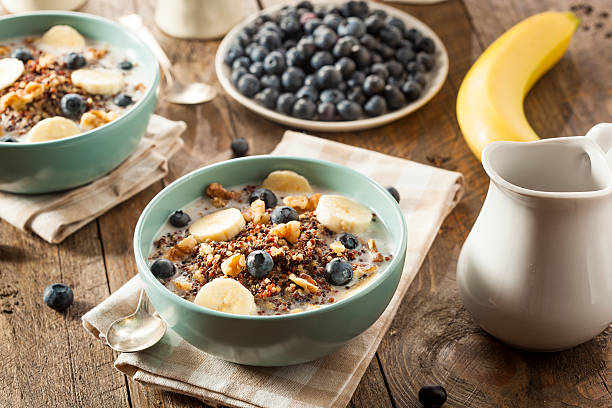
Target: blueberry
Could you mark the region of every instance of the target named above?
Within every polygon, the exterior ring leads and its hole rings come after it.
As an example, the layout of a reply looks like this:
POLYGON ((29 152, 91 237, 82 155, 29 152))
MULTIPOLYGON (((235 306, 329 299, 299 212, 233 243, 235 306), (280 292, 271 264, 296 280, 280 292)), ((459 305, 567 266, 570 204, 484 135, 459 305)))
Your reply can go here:
POLYGON ((334 63, 334 58, 329 52, 325 51, 318 51, 311 57, 310 64, 313 69, 317 70, 326 65, 330 65, 334 63))
POLYGON ((122 60, 118 65, 119 68, 123 70, 131 70, 133 67, 133 63, 127 60, 122 60))
POLYGON ((274 208, 277 204, 277 198, 275 194, 271 190, 263 188, 259 188, 254 190, 249 197, 249 204, 259 199, 265 202, 265 208, 274 208))
POLYGON ((231 143, 230 147, 235 157, 242 157, 246 155, 249 149, 249 145, 247 141, 243 138, 235 138, 231 143))
POLYGON ((306 76, 304 80, 304 84, 305 86, 314 87, 316 88, 316 77, 314 74, 310 74, 306 76))
POLYGON ((336 104, 345 99, 345 96, 340 90, 336 89, 327 89, 323 91, 320 94, 319 98, 321 102, 330 102, 335 105, 336 104))
POLYGON ((375 16, 382 19, 383 21, 386 19, 387 15, 386 11, 381 9, 374 9, 376 10, 372 10, 369 15, 371 16, 375 16))
POLYGON ((400 195, 398 191, 395 187, 391 186, 387 186, 386 189, 393 197, 399 204, 400 201, 400 195))
POLYGON ((57 311, 62 311, 68 308, 73 302, 74 297, 72 289, 68 286, 64 284, 60 283, 56 283, 46 287, 43 294, 43 299, 46 305, 53 309, 57 311))
POLYGON ((348 35, 352 36, 359 37, 363 36, 366 32, 366 27, 362 20, 356 17, 349 17, 340 24, 337 28, 338 35, 342 36, 346 36, 348 35))
POLYGON ((413 76, 417 74, 418 73, 423 73, 425 72, 425 68, 421 63, 414 61, 408 63, 405 67, 406 72, 410 75, 413 76))
POLYGON ((296 94, 297 98, 301 99, 302 98, 307 99, 314 103, 316 103, 319 97, 319 95, 318 90, 311 86, 303 86, 298 90, 296 94))
POLYGON ((237 44, 243 47, 245 47, 251 40, 250 35, 244 30, 243 30, 238 33, 236 40, 237 44))
MULTIPOLYGON (((67 54, 63 58, 66 68, 75 70, 81 68, 86 65, 86 60, 81 53, 71 52, 67 54)), ((124 61, 119 64, 119 68, 128 70, 132 68, 132 63, 128 61, 124 61), (127 64, 125 65, 130 67, 124 69, 122 64, 127 64)))
POLYGON ((285 41, 282 46, 282 49, 287 50, 296 46, 297 45, 297 41, 294 39, 289 39, 285 41))
POLYGON ((405 29, 405 24, 402 20, 397 17, 393 16, 388 16, 385 20, 385 25, 397 27, 402 33, 405 29))
POLYGON ((285 55, 286 65, 289 66, 300 67, 304 66, 306 62, 306 58, 303 52, 299 50, 294 46, 286 51, 285 55))
POLYGON ((283 18, 280 22, 280 27, 286 35, 290 36, 294 36, 299 34, 301 29, 300 23, 297 18, 288 16, 283 18))
POLYGON ((244 49, 245 51, 245 55, 250 56, 255 47, 258 47, 258 45, 256 42, 252 42, 247 45, 246 45, 244 49))
POLYGON ((85 101, 80 95, 76 94, 65 94, 60 101, 60 107, 63 113, 66 117, 77 118, 84 113, 87 107, 85 101))
POLYGON ((342 23, 343 19, 339 15, 331 13, 329 14, 328 14, 324 17, 323 22, 326 26, 334 30, 337 30, 338 26, 342 23))
POLYGON ((265 14, 258 16, 257 19, 255 20, 255 24, 256 26, 260 26, 262 25, 266 22, 271 21, 271 17, 269 15, 265 14))
POLYGON ((431 38, 427 37, 420 37, 422 38, 418 38, 415 42, 414 41, 416 50, 421 51, 423 51, 429 54, 433 54, 435 51, 435 44, 431 38))
POLYGON ((402 88, 402 90, 404 94, 407 101, 408 102, 410 102, 414 101, 420 97, 422 91, 421 87, 416 81, 412 80, 408 80, 404 85, 402 88))
POLYGON ((395 56, 397 60, 406 65, 410 62, 415 60, 416 56, 416 55, 412 49, 407 47, 402 47, 404 48, 400 48, 396 51, 395 56))
POLYGON ((325 269, 324 275, 326 280, 332 285, 339 286, 345 285, 350 282, 353 276, 353 270, 351 264, 343 258, 335 258, 326 264, 325 269))
POLYGON ((380 17, 375 15, 371 15, 366 18, 365 23, 366 28, 367 32, 373 34, 377 34, 384 26, 384 19, 380 17))
POLYGON ((297 43, 296 48, 299 51, 304 55, 306 59, 310 58, 316 51, 316 46, 312 38, 305 38, 307 37, 303 38, 297 43))
POLYGON ((338 85, 337 89, 340 91, 344 93, 349 89, 347 82, 343 81, 338 85))
POLYGON ((270 51, 274 50, 281 47, 282 43, 281 38, 278 33, 271 31, 263 31, 258 38, 258 43, 265 48, 270 51))
POLYGON ((284 89, 288 91, 295 92, 301 87, 304 82, 305 76, 304 72, 300 68, 294 67, 289 67, 282 75, 281 79, 281 83, 284 89))
POLYGON ((380 31, 379 34, 381 41, 392 47, 399 43, 402 38, 402 33, 400 29, 394 26, 385 25, 380 31))
POLYGON ((12 52, 11 57, 21 60, 24 64, 28 61, 33 59, 33 55, 32 54, 28 49, 24 48, 17 48, 12 52))
POLYGON ((281 86, 281 82, 279 77, 276 75, 265 75, 260 78, 260 83, 262 88, 272 88, 278 90, 279 90, 281 86))
POLYGON ((239 92, 244 95, 248 97, 252 97, 259 91, 260 87, 260 83, 256 76, 249 74, 244 74, 239 78, 237 87, 239 92))
POLYGON ((273 269, 274 265, 273 259, 270 254, 261 250, 257 250, 250 253, 247 257, 246 263, 249 274, 254 277, 259 279, 263 278, 273 269))
POLYGON ((367 3, 364 1, 350 1, 343 3, 340 7, 340 11, 345 17, 356 16, 361 18, 365 18, 368 14, 369 10, 367 3))
POLYGON ((385 83, 383 79, 376 75, 368 75, 365 79, 363 85, 363 90, 365 94, 369 96, 380 93, 384 90, 385 83))
POLYGON ((335 58, 339 58, 346 57, 350 56, 353 45, 352 42, 346 41, 341 41, 344 39, 342 39, 336 43, 332 49, 332 54, 335 58))
POLYGON ((260 45, 256 45, 258 46, 254 46, 249 54, 249 58, 254 62, 262 62, 268 54, 268 50, 264 47, 260 45))
POLYGON ((374 50, 378 44, 376 39, 371 35, 369 34, 365 34, 360 37, 359 42, 363 45, 370 50, 374 50))
POLYGON ((269 109, 274 109, 279 95, 278 90, 273 88, 266 88, 256 94, 254 99, 259 103, 269 109))
POLYGON ((276 109, 278 111, 290 115, 292 111, 294 105, 297 99, 293 93, 285 93, 281 94, 277 100, 276 109))
POLYGON ((330 102, 321 102, 317 107, 317 113, 320 120, 325 121, 334 121, 336 118, 336 109, 334 104, 330 102))
POLYGON ((262 62, 253 62, 249 68, 249 72, 254 75, 258 78, 261 78, 265 73, 265 71, 264 66, 262 62))
POLYGON ((351 50, 351 58, 356 62, 357 66, 361 68, 369 66, 371 62, 371 54, 368 49, 363 46, 359 45, 354 45, 351 50))
POLYGON ((315 30, 313 34, 314 38, 314 42, 317 47, 322 50, 329 50, 333 47, 337 40, 337 36, 334 31, 329 28, 324 26, 320 26, 315 30))
POLYGON ((281 52, 277 51, 273 51, 266 56, 264 60, 264 67, 265 71, 269 74, 281 74, 285 69, 285 60, 284 56, 281 52))
POLYGON ((388 79, 389 73, 389 72, 385 64, 381 63, 377 63, 372 65, 370 70, 371 74, 376 75, 384 80, 388 79))
POLYGON ((354 235, 350 233, 343 233, 338 237, 338 241, 340 241, 344 247, 350 250, 356 249, 359 245, 359 241, 357 237, 354 235))
POLYGON ((176 270, 174 263, 167 259, 163 258, 155 260, 150 266, 150 269, 154 276, 160 279, 167 279, 174 275, 176 270))
POLYGON ((395 60, 390 60, 385 63, 385 64, 390 75, 394 77, 399 78, 403 75, 404 71, 403 67, 401 63, 395 60))
POLYGON ((313 5, 310 1, 300 1, 296 6, 298 9, 303 8, 312 11, 314 10, 314 6, 313 5))
POLYGON ((404 38, 412 42, 413 43, 415 43, 422 38, 422 33, 421 35, 420 31, 415 28, 411 28, 406 31, 405 30, 404 38))
POLYGON ((240 45, 234 44, 229 49, 225 57, 225 61, 228 65, 232 64, 234 60, 244 55, 244 50, 240 45))
POLYGON ((351 76, 354 72, 356 68, 356 66, 355 62, 351 59, 347 57, 342 57, 337 61, 335 65, 336 69, 340 72, 343 78, 350 78, 351 76))
POLYGON ((341 72, 332 65, 327 65, 319 69, 316 73, 316 83, 318 88, 321 89, 335 88, 342 80, 342 76, 341 72))
POLYGON ((363 72, 359 71, 355 71, 350 77, 348 81, 348 86, 353 87, 362 85, 365 79, 365 76, 363 72))
POLYGON ((433 57, 429 54, 423 52, 419 52, 417 55, 417 62, 423 65, 424 66, 426 71, 431 71, 435 64, 435 61, 433 57))
POLYGON ((273 224, 282 224, 287 223, 291 221, 298 220, 299 218, 297 211, 291 207, 287 206, 277 206, 272 212, 270 217, 273 224))
POLYGON ((120 94, 115 97, 113 101, 117 106, 124 107, 128 106, 133 103, 132 97, 126 94, 120 94))
POLYGON ((447 394, 445 389, 440 385, 424 385, 419 391, 418 395, 420 403, 425 407, 430 408, 439 408, 446 402, 447 398, 447 394))
POLYGON ((396 52, 393 48, 385 44, 379 43, 376 48, 376 52, 377 52, 381 55, 384 60, 388 60, 394 57, 396 52))
POLYGON ((343 120, 357 120, 361 116, 362 112, 361 106, 352 101, 348 100, 344 100, 337 104, 337 109, 338 113, 343 120))
POLYGON ((0 137, 0 142, 9 143, 16 143, 18 142, 14 137, 10 136, 4 136, 0 137))
POLYGON ((247 73, 247 70, 243 67, 239 67, 233 70, 232 69, 231 77, 231 81, 236 87, 238 82, 238 81, 243 75, 247 73))
POLYGON ((411 76, 412 79, 418 83, 422 87, 420 88, 425 88, 427 81, 425 74, 421 72, 418 72, 411 76))
POLYGON ((380 64, 384 62, 384 60, 380 54, 376 52, 372 52, 371 57, 371 63, 374 64, 380 64))
POLYGON ((361 87, 355 87, 350 90, 349 91, 347 95, 347 99, 351 101, 356 103, 361 106, 366 100, 366 98, 362 91, 361 87))
POLYGON ((315 104, 309 99, 301 98, 296 101, 293 107, 292 112, 292 116, 302 119, 309 120, 313 118, 316 110, 315 104))
POLYGON ((169 218, 169 221, 171 225, 178 228, 182 228, 188 225, 191 221, 191 219, 189 215, 180 210, 176 210, 169 218))
POLYGON ((323 24, 322 20, 321 20, 317 18, 312 18, 307 20, 306 20, 304 24, 304 32, 308 34, 312 34, 317 28, 323 24))
POLYGON ((404 85, 405 81, 403 78, 396 78, 392 76, 387 79, 387 85, 390 85, 396 87, 401 90, 402 86, 404 85))
POLYGON ((393 110, 403 107, 406 103, 405 97, 399 88, 393 85, 388 85, 385 86, 383 93, 388 107, 393 110))
POLYGON ((234 60, 232 64, 232 68, 233 70, 239 68, 237 67, 242 67, 246 69, 250 68, 251 63, 250 59, 246 56, 242 56, 234 60))
POLYGON ((385 114, 387 111, 387 105, 386 101, 382 96, 378 95, 374 95, 365 103, 364 107, 364 111, 370 116, 379 116, 385 114))

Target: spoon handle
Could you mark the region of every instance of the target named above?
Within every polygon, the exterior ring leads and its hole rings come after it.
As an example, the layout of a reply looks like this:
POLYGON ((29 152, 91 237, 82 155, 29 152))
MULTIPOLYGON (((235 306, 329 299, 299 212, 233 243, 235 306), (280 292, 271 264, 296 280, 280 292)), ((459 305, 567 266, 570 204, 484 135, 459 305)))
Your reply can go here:
POLYGON ((151 50, 158 61, 166 79, 167 84, 170 88, 173 84, 174 80, 172 73, 172 64, 163 50, 149 29, 144 25, 140 16, 136 14, 131 14, 129 15, 123 16, 118 19, 120 23, 129 29, 141 39, 149 48, 151 50))

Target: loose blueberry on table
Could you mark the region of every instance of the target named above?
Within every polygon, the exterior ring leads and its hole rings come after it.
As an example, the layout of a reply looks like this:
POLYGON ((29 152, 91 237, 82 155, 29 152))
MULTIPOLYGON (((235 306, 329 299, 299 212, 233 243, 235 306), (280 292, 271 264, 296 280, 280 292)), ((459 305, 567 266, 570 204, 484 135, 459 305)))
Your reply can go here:
POLYGON ((378 116, 397 110, 420 98, 427 85, 427 73, 435 67, 435 42, 415 28, 406 26, 404 22, 380 9, 371 10, 365 1, 349 1, 339 6, 314 6, 306 0, 294 6, 285 6, 275 15, 262 15, 241 31, 225 56, 225 61, 231 68, 231 81, 244 96, 251 98, 266 108, 301 119, 329 121, 349 121, 378 116), (333 96, 327 90, 333 90, 333 96))
POLYGON ((445 389, 440 385, 424 385, 419 391, 418 395, 420 403, 426 408, 439 408, 446 402, 447 398, 447 394, 445 389))
POLYGON ((70 287, 64 284, 60 283, 55 283, 45 288, 43 295, 43 299, 46 305, 53 309, 57 311, 62 311, 68 308, 73 302, 73 292, 70 287))
POLYGON ((243 138, 237 138, 232 141, 230 146, 233 153, 235 157, 241 157, 245 156, 248 152, 249 148, 249 145, 247 141, 243 138))

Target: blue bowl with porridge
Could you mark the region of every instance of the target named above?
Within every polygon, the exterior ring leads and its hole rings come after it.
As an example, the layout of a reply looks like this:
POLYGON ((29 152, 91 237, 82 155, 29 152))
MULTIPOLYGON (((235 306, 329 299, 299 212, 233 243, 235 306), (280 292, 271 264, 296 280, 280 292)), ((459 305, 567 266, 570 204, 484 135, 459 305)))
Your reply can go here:
POLYGON ((385 189, 369 178, 349 168, 321 160, 279 156, 255 156, 227 161, 200 169, 182 177, 161 191, 146 207, 137 224, 134 237, 134 250, 139 273, 152 304, 173 331, 197 348, 226 360, 247 365, 276 366, 296 364, 317 359, 336 350, 371 326, 386 308, 395 291, 402 273, 406 251, 407 233, 404 218, 396 201, 385 189))
POLYGON ((133 152, 144 134, 150 117, 156 105, 159 80, 159 69, 154 56, 145 45, 125 28, 109 20, 88 14, 65 12, 41 12, 0 17, 0 191, 31 194, 61 191, 88 183, 113 170, 133 152))

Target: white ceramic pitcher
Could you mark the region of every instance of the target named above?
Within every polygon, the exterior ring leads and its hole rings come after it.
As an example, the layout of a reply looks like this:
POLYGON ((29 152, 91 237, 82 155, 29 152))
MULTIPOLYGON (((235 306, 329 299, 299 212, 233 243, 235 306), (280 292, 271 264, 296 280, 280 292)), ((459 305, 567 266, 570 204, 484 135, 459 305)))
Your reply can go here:
POLYGON ((488 194, 480 214, 461 251, 457 269, 457 282, 464 305, 483 329, 507 344, 520 348, 537 351, 555 351, 569 348, 589 340, 604 330, 612 321, 612 124, 599 124, 591 129, 585 137, 568 137, 529 142, 495 142, 488 145, 482 153, 482 163, 491 180, 488 194))

